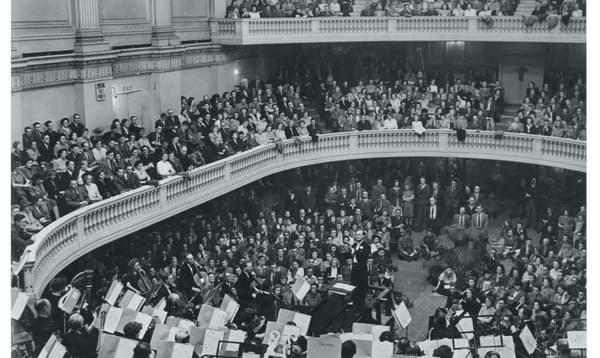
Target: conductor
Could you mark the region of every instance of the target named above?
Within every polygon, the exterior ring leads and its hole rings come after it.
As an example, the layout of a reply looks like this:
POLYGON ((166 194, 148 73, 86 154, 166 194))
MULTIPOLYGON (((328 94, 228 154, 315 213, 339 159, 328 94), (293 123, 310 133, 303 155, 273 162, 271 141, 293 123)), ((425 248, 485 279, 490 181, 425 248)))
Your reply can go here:
POLYGON ((365 304, 365 299, 368 289, 368 279, 367 260, 370 255, 370 247, 364 240, 365 236, 363 230, 357 230, 355 236, 355 242, 353 246, 353 263, 351 273, 351 282, 356 288, 353 293, 353 302, 354 308, 358 311, 363 311, 365 304))

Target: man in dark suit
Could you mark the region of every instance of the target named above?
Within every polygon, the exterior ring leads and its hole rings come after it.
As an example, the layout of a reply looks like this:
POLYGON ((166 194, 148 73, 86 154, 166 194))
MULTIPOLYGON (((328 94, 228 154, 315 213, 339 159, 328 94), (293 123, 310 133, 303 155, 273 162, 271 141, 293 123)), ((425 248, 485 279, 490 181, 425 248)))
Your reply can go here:
POLYGON ((439 228, 439 223, 440 211, 435 198, 431 197, 429 200, 429 206, 427 216, 426 226, 431 229, 433 233, 438 234, 439 228))
POLYGON ((307 127, 307 130, 309 135, 312 139, 313 141, 317 141, 318 137, 318 136, 320 133, 320 129, 319 129, 315 119, 311 117, 310 123, 307 127))
POLYGON ((300 207, 299 199, 294 190, 289 188, 287 197, 285 198, 284 205, 285 210, 289 210, 293 215, 297 213, 300 207))
POLYGON ((115 175, 117 170, 117 164, 114 158, 114 153, 113 151, 109 151, 108 153, 107 151, 106 159, 100 161, 100 171, 103 171, 106 175, 111 177, 115 175))
POLYGON ((148 139, 150 143, 150 145, 154 148, 160 148, 162 143, 162 142, 167 139, 163 133, 163 128, 165 128, 161 125, 157 125, 155 128, 155 132, 153 132, 148 135, 148 139))
POLYGON ((481 205, 477 205, 475 213, 471 216, 471 224, 483 237, 487 238, 488 232, 488 226, 489 222, 488 215, 483 211, 483 207, 481 205))
POLYGON ((371 253, 369 245, 364 240, 365 234, 361 229, 355 232, 355 242, 353 246, 353 264, 351 274, 351 283, 356 286, 356 288, 353 293, 353 301, 355 309, 362 311, 365 303, 364 302, 368 288, 368 283, 367 260, 371 253))
POLYGON ((74 179, 70 181, 70 186, 65 192, 64 196, 65 202, 68 212, 73 211, 83 206, 88 205, 88 203, 85 199, 85 196, 80 188, 78 186, 77 181, 78 180, 74 179))
POLYGON ((342 276, 344 281, 351 281, 352 279, 352 272, 354 264, 353 262, 353 258, 351 256, 347 256, 345 260, 345 264, 340 268, 339 267, 339 272, 342 276))
POLYGON ((200 274, 199 269, 191 253, 187 253, 185 257, 185 262, 182 264, 177 273, 177 287, 182 290, 188 300, 192 297, 200 293, 201 289, 196 281, 200 279, 201 275, 200 274))
POLYGON ((471 216, 467 214, 465 209, 464 207, 460 207, 459 212, 455 214, 452 221, 452 225, 456 225, 463 228, 467 228, 470 227, 471 221, 471 216))
POLYGON ((81 116, 77 113, 75 113, 74 115, 73 113, 73 118, 72 123, 68 127, 72 130, 71 131, 76 133, 79 138, 82 134, 85 128, 81 120, 81 116))
POLYGON ((358 207, 361 211, 366 217, 368 219, 372 218, 373 214, 373 204, 372 200, 368 198, 368 192, 364 191, 361 193, 362 197, 358 203, 358 207))
POLYGON ((424 177, 420 177, 420 183, 416 189, 416 207, 417 211, 416 214, 415 231, 422 231, 423 227, 426 222, 427 215, 427 211, 429 204, 429 199, 431 196, 431 187, 426 183, 426 179, 424 177))
POLYGON ((293 125, 291 120, 287 122, 287 125, 284 130, 285 132, 286 138, 289 139, 295 137, 296 137, 299 135, 295 125, 293 125))
POLYGON ((360 117, 360 119, 357 124, 357 129, 358 131, 367 130, 371 130, 372 128, 371 123, 367 120, 365 116, 364 115, 360 117))
POLYGON ((241 305, 245 305, 249 304, 252 299, 252 295, 253 291, 252 284, 253 280, 252 275, 252 262, 246 262, 243 266, 240 274, 235 284, 235 286, 238 296, 241 305))
POLYGON ((444 205, 445 211, 448 216, 447 218, 451 218, 456 211, 459 205, 460 191, 459 193, 458 184, 456 180, 452 180, 450 184, 446 189, 444 199, 444 205))
POLYGON ((155 123, 154 127, 156 128, 160 126, 161 128, 165 129, 167 125, 166 122, 167 114, 162 112, 159 119, 155 121, 155 123))

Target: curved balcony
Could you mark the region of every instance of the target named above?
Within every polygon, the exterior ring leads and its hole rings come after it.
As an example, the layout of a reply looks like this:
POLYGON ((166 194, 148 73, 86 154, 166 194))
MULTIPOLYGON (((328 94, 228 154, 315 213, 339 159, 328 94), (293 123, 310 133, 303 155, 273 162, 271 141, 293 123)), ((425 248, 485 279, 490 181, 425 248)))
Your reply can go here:
POLYGON ((547 42, 586 43, 586 18, 571 19, 567 26, 559 23, 552 27, 546 22, 537 22, 531 26, 526 26, 521 17, 493 17, 493 23, 484 23, 479 17, 340 17, 300 18, 231 19, 211 19, 211 41, 224 45, 286 44, 294 43, 398 41, 396 42, 448 41, 525 42, 547 42))
POLYGON ((260 146, 191 171, 189 181, 177 176, 165 179, 156 187, 146 186, 94 204, 71 213, 54 222, 36 235, 35 243, 28 248, 15 271, 22 271, 26 291, 34 295, 40 295, 51 279, 73 261, 96 248, 162 220, 194 207, 264 177, 293 168, 327 162, 357 159, 393 157, 455 157, 511 161, 551 166, 586 172, 586 142, 567 139, 510 133, 499 139, 491 132, 469 131, 464 142, 458 141, 454 132, 446 130, 429 130, 419 137, 413 130, 393 130, 386 131, 344 132, 321 135, 318 142, 289 140, 281 143, 260 146))

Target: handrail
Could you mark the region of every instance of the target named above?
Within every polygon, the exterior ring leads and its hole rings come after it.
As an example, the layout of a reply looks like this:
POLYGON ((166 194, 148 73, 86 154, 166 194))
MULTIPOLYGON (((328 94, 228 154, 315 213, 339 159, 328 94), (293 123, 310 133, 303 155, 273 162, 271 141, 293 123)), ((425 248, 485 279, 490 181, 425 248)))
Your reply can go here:
POLYGON ((475 41, 479 40, 503 42, 553 42, 586 43, 586 18, 572 18, 567 25, 559 21, 536 22, 528 26, 521 16, 504 16, 492 17, 489 22, 477 17, 416 16, 414 17, 323 17, 301 18, 211 19, 211 38, 213 42, 229 45, 244 45, 278 43, 345 42, 370 41, 475 41))
POLYGON ((161 180, 158 186, 145 186, 79 209, 60 218, 35 235, 35 243, 27 247, 19 264, 23 269, 25 291, 38 296, 54 275, 80 256, 114 240, 215 198, 266 176, 294 168, 326 162, 357 159, 392 157, 456 157, 511 161, 558 167, 582 172, 586 172, 586 142, 576 140, 518 133, 505 133, 500 140, 495 132, 467 131, 466 141, 460 142, 452 130, 427 130, 422 136, 409 129, 333 133, 321 135, 318 141, 290 139, 277 144, 272 143, 259 146, 190 171, 188 177, 176 176, 161 180))

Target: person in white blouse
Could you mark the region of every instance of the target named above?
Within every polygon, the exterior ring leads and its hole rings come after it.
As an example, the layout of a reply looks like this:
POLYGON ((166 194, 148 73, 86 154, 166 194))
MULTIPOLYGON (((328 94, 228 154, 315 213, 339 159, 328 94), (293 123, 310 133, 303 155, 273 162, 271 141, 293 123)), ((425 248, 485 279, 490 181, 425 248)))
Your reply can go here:
POLYGON ((162 154, 162 159, 158 162, 156 167, 157 169, 157 173, 163 178, 169 177, 176 174, 176 172, 172 165, 168 160, 168 152, 167 154, 166 152, 162 154))
POLYGON ((396 120, 392 117, 390 116, 386 116, 385 120, 383 122, 383 129, 389 130, 392 129, 398 129, 398 124, 396 120))
POLYGON ((97 186, 93 181, 93 176, 89 174, 85 176, 85 181, 84 188, 86 192, 88 202, 95 202, 103 200, 103 198, 99 191, 97 186))
POLYGON ((341 9, 340 5, 337 0, 331 0, 330 4, 329 5, 329 9, 331 12, 332 13, 337 16, 341 15, 341 9))

